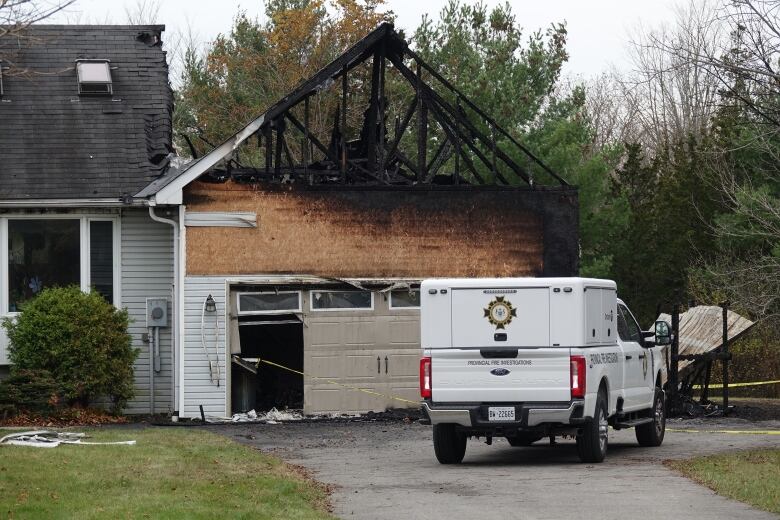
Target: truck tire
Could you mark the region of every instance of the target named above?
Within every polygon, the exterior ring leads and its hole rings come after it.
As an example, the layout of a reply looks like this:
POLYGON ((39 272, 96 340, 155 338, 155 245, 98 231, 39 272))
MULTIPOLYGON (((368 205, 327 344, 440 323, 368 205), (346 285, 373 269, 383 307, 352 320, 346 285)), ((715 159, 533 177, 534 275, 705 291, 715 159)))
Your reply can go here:
POLYGON ((437 460, 442 464, 457 464, 463 461, 466 448, 466 435, 457 431, 454 424, 438 424, 433 426, 433 437, 434 449, 437 460))
POLYGON ((649 447, 656 447, 662 444, 665 434, 666 410, 664 399, 664 392, 656 386, 652 410, 653 418, 653 422, 640 425, 634 428, 637 440, 640 446, 649 447))
POLYGON ((593 463, 599 463, 603 461, 606 455, 608 444, 608 422, 606 396, 600 391, 597 398, 593 419, 589 421, 583 426, 581 434, 576 437, 576 443, 578 455, 582 462, 593 463))
POLYGON ((514 447, 526 447, 531 445, 543 437, 535 434, 519 433, 513 437, 507 437, 507 440, 510 445, 514 447))

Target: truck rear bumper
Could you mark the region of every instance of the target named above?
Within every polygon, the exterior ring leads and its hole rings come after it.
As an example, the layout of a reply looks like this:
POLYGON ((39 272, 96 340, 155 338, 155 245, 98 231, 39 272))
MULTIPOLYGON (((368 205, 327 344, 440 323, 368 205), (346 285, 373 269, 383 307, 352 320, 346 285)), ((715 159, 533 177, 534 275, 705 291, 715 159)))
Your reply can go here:
POLYGON ((456 404, 458 403, 436 404, 429 401, 424 401, 421 406, 424 417, 424 422, 430 424, 455 424, 469 428, 533 428, 545 425, 580 425, 585 421, 583 412, 584 408, 584 400, 574 400, 568 402, 534 403, 456 404), (516 421, 489 421, 487 411, 490 406, 514 406, 516 421))

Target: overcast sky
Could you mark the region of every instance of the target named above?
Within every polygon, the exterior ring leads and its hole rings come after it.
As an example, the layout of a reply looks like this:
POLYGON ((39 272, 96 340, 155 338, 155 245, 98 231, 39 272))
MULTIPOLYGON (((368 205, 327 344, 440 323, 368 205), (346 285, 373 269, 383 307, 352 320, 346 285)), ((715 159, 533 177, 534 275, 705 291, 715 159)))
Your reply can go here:
MULTIPOLYGON (((565 69, 565 73, 585 77, 595 75, 613 65, 620 69, 630 68, 626 55, 626 43, 639 25, 654 26, 672 19, 673 7, 680 0, 511 0, 510 3, 520 23, 528 32, 549 26, 553 22, 566 21, 569 32, 568 50, 571 58, 565 69)), ((167 26, 168 31, 187 31, 188 25, 201 42, 212 41, 217 34, 229 31, 234 17, 240 8, 252 16, 263 18, 263 0, 162 0, 158 20, 167 26)), ((79 0, 59 21, 87 23, 127 23, 126 8, 133 8, 139 0, 79 0)), ((387 0, 388 5, 397 15, 397 25, 411 31, 418 25, 422 15, 427 12, 434 19, 448 0, 387 0)), ((486 0, 486 4, 493 6, 504 1, 486 0)))

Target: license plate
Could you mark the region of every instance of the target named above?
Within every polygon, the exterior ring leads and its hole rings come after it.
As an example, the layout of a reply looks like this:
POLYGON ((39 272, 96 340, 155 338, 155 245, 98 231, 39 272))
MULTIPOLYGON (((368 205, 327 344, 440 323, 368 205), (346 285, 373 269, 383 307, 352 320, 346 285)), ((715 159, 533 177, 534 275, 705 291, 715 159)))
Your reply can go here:
POLYGON ((489 421, 515 421, 515 407, 488 407, 488 417, 489 421))

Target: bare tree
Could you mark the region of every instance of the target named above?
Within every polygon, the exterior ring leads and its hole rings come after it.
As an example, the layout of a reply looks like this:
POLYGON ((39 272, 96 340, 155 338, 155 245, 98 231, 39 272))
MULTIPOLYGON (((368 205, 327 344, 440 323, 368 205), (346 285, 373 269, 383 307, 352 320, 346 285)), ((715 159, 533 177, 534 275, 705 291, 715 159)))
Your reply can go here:
POLYGON ((744 309, 759 317, 772 318, 780 324, 780 0, 730 0, 717 10, 713 21, 727 28, 730 37, 721 47, 703 52, 693 52, 689 49, 666 48, 681 59, 697 63, 718 84, 721 105, 730 109, 731 138, 725 140, 709 162, 709 169, 713 174, 713 188, 730 212, 712 224, 712 231, 723 245, 722 256, 704 260, 697 282, 706 289, 718 289, 744 309))
POLYGON ((623 143, 632 139, 634 133, 631 115, 632 106, 625 102, 623 96, 621 78, 620 74, 614 70, 602 74, 588 81, 586 85, 586 108, 593 131, 593 143, 594 149, 601 149, 615 143, 623 143))
MULTIPOLYGON (((28 29, 31 25, 43 21, 64 10, 77 0, 0 0, 0 40, 20 42, 31 38, 28 29)), ((17 66, 15 62, 15 50, 19 45, 6 44, 0 46, 0 64, 3 74, 19 74, 28 72, 27 70, 17 66)))
POLYGON ((640 30, 638 36, 629 44, 634 70, 618 80, 625 105, 626 132, 632 141, 641 142, 652 153, 659 153, 670 148, 673 144, 690 136, 699 136, 703 134, 717 106, 719 82, 707 72, 705 64, 689 58, 694 55, 711 55, 723 44, 724 38, 723 24, 715 17, 716 10, 711 1, 705 0, 700 1, 690 0, 688 4, 677 9, 675 24, 652 30, 640 30))
POLYGON ((137 0, 132 7, 128 6, 125 7, 125 12, 127 23, 131 25, 152 25, 160 23, 159 18, 161 6, 161 0, 137 0))
POLYGON ((688 48, 663 45, 664 50, 705 70, 717 83, 722 94, 741 103, 764 122, 780 129, 780 114, 778 110, 777 97, 780 93, 780 0, 728 0, 714 14, 710 22, 726 28, 729 38, 716 47, 688 48))

